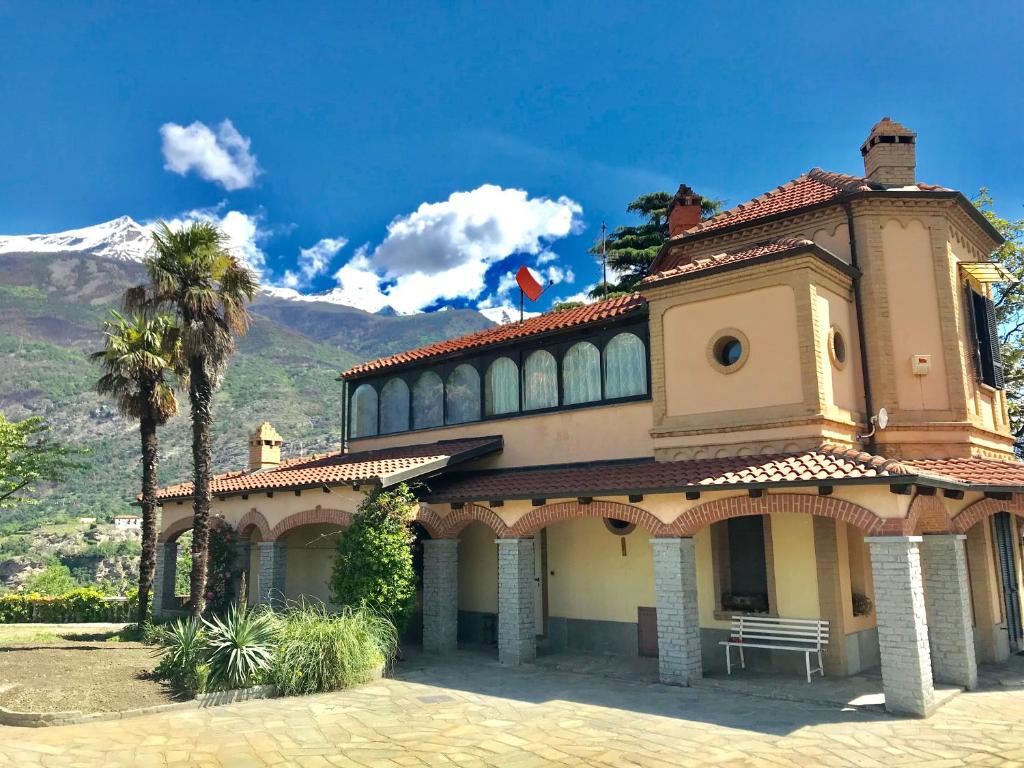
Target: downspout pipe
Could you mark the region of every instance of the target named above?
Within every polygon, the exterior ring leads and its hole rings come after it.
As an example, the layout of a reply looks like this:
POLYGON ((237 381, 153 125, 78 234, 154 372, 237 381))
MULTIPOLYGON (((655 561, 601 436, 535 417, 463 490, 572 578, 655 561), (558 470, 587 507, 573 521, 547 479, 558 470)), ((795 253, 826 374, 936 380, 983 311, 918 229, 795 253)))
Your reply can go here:
POLYGON ((862 271, 860 270, 852 207, 850 201, 846 200, 842 204, 847 216, 851 259, 851 265, 855 270, 852 280, 860 358, 867 424, 870 429, 870 435, 867 439, 867 452, 876 455, 875 425, 871 423, 871 419, 874 415, 874 408, 871 388, 861 288, 862 271))
POLYGON ((348 454, 348 430, 349 390, 349 384, 346 379, 342 379, 343 385, 343 393, 341 435, 341 454, 348 454))

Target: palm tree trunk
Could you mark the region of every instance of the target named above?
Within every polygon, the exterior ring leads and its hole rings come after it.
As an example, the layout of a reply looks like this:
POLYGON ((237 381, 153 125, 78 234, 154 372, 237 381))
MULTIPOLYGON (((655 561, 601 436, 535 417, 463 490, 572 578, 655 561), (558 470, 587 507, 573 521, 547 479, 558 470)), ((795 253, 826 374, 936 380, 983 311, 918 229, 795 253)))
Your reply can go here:
POLYGON ((192 550, 192 567, 190 579, 190 610, 193 616, 199 617, 205 608, 209 531, 209 517, 211 502, 212 461, 210 443, 210 428, 212 420, 212 402, 213 386, 205 370, 204 359, 195 355, 189 359, 190 380, 189 391, 193 439, 194 493, 194 505, 192 550))
POLYGON ((140 626, 148 622, 150 597, 154 583, 157 539, 156 500, 158 481, 158 446, 156 420, 151 417, 140 418, 140 430, 142 453, 142 536, 139 581, 137 622, 140 626))

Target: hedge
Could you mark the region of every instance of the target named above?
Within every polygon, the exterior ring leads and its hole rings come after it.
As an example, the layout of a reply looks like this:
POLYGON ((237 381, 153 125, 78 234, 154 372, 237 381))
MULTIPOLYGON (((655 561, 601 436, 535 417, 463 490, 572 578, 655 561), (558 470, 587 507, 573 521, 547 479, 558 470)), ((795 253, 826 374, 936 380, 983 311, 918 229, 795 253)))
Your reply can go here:
POLYGON ((0 596, 0 623, 24 623, 129 622, 135 617, 136 595, 134 590, 125 598, 111 598, 95 588, 85 587, 76 589, 59 596, 49 596, 36 593, 11 593, 0 596))

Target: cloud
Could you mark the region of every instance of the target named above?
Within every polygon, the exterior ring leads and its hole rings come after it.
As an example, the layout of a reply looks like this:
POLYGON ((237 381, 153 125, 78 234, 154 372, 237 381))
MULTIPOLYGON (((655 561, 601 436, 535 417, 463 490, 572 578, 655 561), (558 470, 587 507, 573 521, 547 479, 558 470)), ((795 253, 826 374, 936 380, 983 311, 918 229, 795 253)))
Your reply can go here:
MULTIPOLYGON (((272 232, 264 227, 262 214, 248 214, 235 210, 224 211, 226 204, 222 202, 216 206, 189 210, 164 221, 173 229, 178 229, 195 220, 208 221, 218 226, 228 236, 227 248, 240 259, 262 279, 266 276, 266 255, 260 245, 272 232)), ((155 224, 151 222, 145 225, 151 227, 155 224)))
POLYGON ((487 270, 514 254, 539 257, 549 252, 549 243, 580 231, 582 207, 570 198, 530 197, 525 190, 505 189, 495 185, 484 185, 471 191, 453 193, 446 201, 421 204, 416 211, 391 221, 385 239, 371 251, 364 247, 335 274, 338 285, 331 295, 373 313, 389 305, 401 313, 418 312, 444 301, 479 299, 486 288, 487 270))
POLYGON ((323 238, 310 248, 300 249, 297 265, 299 271, 286 270, 281 282, 285 287, 296 288, 309 285, 315 278, 326 273, 333 259, 348 242, 343 236, 334 238, 323 238))
POLYGON ((199 120, 185 127, 175 123, 166 123, 159 128, 162 139, 162 150, 165 161, 165 169, 183 176, 194 170, 204 179, 218 183, 230 191, 251 187, 261 170, 258 166, 256 156, 250 152, 250 139, 240 134, 229 119, 225 119, 217 128, 216 133, 199 120))

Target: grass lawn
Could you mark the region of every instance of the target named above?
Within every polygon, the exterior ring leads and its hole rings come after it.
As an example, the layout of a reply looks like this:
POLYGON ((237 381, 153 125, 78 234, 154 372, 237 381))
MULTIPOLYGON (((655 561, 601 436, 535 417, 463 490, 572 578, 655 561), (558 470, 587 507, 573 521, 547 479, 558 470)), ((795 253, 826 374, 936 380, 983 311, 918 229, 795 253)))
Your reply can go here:
POLYGON ((168 703, 176 699, 164 686, 148 677, 157 662, 151 649, 127 635, 122 624, 0 624, 0 706, 10 710, 25 712, 79 711, 84 713, 123 710, 168 703))

